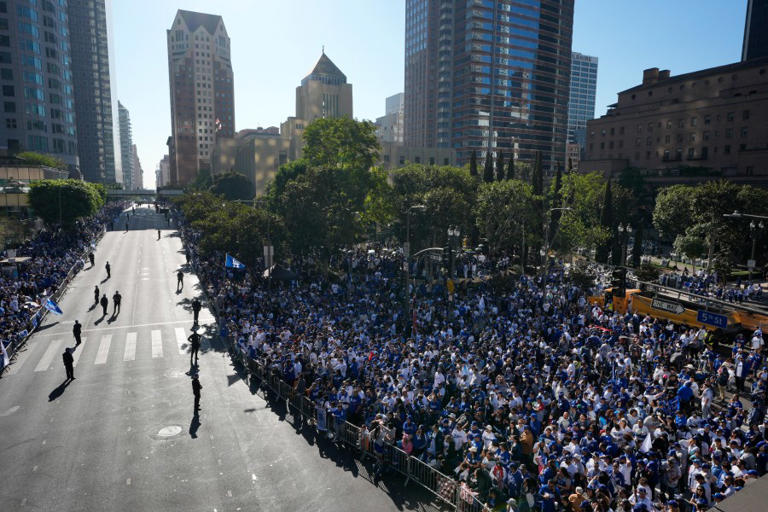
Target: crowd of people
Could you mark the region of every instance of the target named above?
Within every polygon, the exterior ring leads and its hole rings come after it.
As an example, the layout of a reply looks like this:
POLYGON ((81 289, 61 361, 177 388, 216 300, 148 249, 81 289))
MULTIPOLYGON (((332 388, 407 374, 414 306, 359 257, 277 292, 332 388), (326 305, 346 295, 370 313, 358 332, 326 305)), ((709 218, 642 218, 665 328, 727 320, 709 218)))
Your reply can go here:
POLYGON ((589 303, 587 292, 570 283, 566 268, 552 265, 547 276, 516 278, 508 290, 494 290, 480 280, 450 298, 422 284, 409 289, 410 305, 402 297, 401 252, 372 246, 336 258, 337 272, 320 269, 312 257, 292 263, 300 278, 288 284, 264 284, 260 268, 223 272, 223 255, 196 256, 197 233, 182 228, 182 235, 226 336, 232 338, 248 356, 279 372, 284 380, 317 404, 319 430, 326 426, 325 418, 359 425, 377 447, 391 440, 406 452, 467 485, 488 508, 522 511, 665 511, 706 510, 766 473, 768 428, 764 415, 768 377, 761 331, 735 338, 732 350, 714 346, 711 333, 634 314, 619 314, 589 303))
MULTIPOLYGON (((29 334, 37 325, 42 305, 47 298, 53 297, 71 270, 78 271, 84 266, 84 257, 91 245, 104 229, 105 223, 122 211, 123 205, 111 204, 95 216, 78 220, 72 229, 44 229, 15 249, 15 255, 18 261, 4 266, 0 275, 0 340, 9 352, 29 334)), ((8 257, 8 249, 1 253, 3 258, 8 257)))
POLYGON ((763 290, 758 282, 744 282, 740 280, 731 285, 723 285, 719 280, 716 272, 710 272, 700 269, 690 272, 686 268, 682 271, 669 272, 661 274, 658 282, 664 286, 683 290, 690 293, 712 297, 732 303, 742 303, 746 301, 761 301, 763 297, 763 290))

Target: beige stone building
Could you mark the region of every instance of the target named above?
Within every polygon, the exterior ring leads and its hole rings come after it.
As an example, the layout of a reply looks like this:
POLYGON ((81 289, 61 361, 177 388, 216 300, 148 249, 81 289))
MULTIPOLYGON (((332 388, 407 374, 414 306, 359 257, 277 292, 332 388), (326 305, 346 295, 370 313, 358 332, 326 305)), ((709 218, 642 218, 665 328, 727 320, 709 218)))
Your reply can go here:
POLYGON ((725 178, 746 182, 760 182, 768 180, 768 58, 760 58, 671 77, 669 70, 645 69, 641 85, 618 93, 618 102, 610 106, 606 115, 587 123, 586 158, 580 164, 580 171, 618 172, 628 167, 643 169, 650 175, 665 178, 693 176, 708 179, 725 178))
POLYGON ((457 165, 457 160, 456 151, 451 148, 425 148, 407 147, 400 143, 380 141, 381 148, 380 159, 377 165, 384 169, 389 170, 398 168, 411 163, 430 165, 457 165))
POLYGON ((215 174, 233 171, 240 172, 249 178, 255 185, 254 195, 264 194, 267 185, 277 172, 280 166, 288 162, 291 140, 281 135, 277 127, 271 127, 266 129, 261 128, 255 129, 241 130, 232 138, 219 138, 216 142, 212 162, 215 174))

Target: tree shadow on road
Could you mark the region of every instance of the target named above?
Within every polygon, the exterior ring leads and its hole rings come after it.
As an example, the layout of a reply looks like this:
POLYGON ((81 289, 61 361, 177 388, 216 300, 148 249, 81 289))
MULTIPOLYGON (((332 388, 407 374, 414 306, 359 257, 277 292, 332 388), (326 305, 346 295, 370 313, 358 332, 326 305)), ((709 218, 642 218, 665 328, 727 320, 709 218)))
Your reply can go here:
POLYGON ((64 392, 66 388, 72 381, 67 379, 63 382, 49 394, 48 399, 49 397, 49 402, 53 401, 60 397, 64 392))

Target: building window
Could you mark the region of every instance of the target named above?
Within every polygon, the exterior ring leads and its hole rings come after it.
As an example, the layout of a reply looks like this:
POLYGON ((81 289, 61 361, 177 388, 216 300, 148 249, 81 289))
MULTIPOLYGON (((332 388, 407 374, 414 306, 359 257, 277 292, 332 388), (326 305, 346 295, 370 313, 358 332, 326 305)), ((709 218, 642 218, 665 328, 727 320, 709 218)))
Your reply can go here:
POLYGON ((695 149, 693 148, 688 148, 688 159, 694 159, 695 155, 695 149))
POLYGON ((734 121, 734 112, 728 112, 726 115, 726 120, 730 122, 734 121))
POLYGON ((748 128, 746 127, 742 127, 740 131, 740 134, 741 138, 747 138, 748 134, 748 128))
POLYGON ((649 122, 647 126, 647 129, 649 133, 652 132, 653 128, 653 123, 651 122, 649 122))
POLYGON ((689 136, 689 142, 695 142, 696 140, 696 135, 695 133, 691 133, 689 136))
POLYGON ((620 127, 619 128, 619 135, 624 135, 624 127, 622 126, 620 127))
POLYGON ((646 146, 651 146, 652 144, 652 137, 647 137, 646 140, 646 146))
POLYGON ((705 115, 704 118, 704 124, 705 126, 709 126, 711 121, 711 116, 709 115, 705 115))
POLYGON ((670 159, 670 152, 669 150, 665 150, 663 154, 663 160, 665 161, 669 161, 670 159))
POLYGON ((645 159, 648 160, 650 159, 651 152, 650 151, 646 151, 645 159))
POLYGON ((746 149, 746 144, 740 144, 739 147, 739 151, 745 151, 746 149))
POLYGON ((685 128, 685 119, 679 119, 678 122, 678 127, 681 128, 685 128))
POLYGON ((754 168, 753 166, 749 166, 747 167, 746 168, 746 176, 753 176, 754 172, 754 168))
POLYGON ((618 143, 618 148, 623 148, 623 140, 619 140, 618 143))
POLYGON ((697 124, 697 117, 695 116, 693 117, 691 117, 690 122, 691 127, 695 127, 697 124))
POLYGON ((731 155, 731 146, 729 145, 725 145, 724 147, 723 154, 729 155, 730 153, 731 155))
POLYGON ((669 120, 667 121, 666 122, 666 129, 671 129, 672 127, 672 122, 673 121, 669 120))
POLYGON ((10 97, 14 97, 15 95, 15 91, 14 86, 8 85, 3 85, 2 88, 3 96, 10 97))
POLYGON ((6 128, 11 129, 16 129, 17 127, 17 120, 14 118, 7 118, 6 121, 6 128))
POLYGON ((670 135, 665 135, 665 144, 669 144, 671 142, 670 138, 671 139, 670 135))
POLYGON ((636 129, 637 134, 642 133, 642 126, 641 124, 637 124, 636 129))
POLYGON ((733 128, 729 128, 731 127, 725 129, 725 137, 728 138, 732 138, 733 136, 733 128))
POLYGON ((600 144, 600 149, 603 150, 605 149, 605 144, 606 143, 602 142, 600 144))
POLYGON ((16 111, 16 104, 13 102, 4 102, 4 112, 7 113, 15 113, 16 111))
POLYGON ((639 137, 638 136, 635 140, 635 144, 636 146, 640 146, 641 144, 641 138, 639 137))
POLYGON ((703 159, 707 159, 708 157, 708 148, 709 147, 705 146, 701 148, 700 158, 703 159))
POLYGON ((615 135, 615 128, 613 127, 611 127, 610 131, 610 135, 613 136, 615 135))
POLYGON ((606 135, 606 131, 607 130, 603 129, 601 131, 601 136, 605 136, 606 135))

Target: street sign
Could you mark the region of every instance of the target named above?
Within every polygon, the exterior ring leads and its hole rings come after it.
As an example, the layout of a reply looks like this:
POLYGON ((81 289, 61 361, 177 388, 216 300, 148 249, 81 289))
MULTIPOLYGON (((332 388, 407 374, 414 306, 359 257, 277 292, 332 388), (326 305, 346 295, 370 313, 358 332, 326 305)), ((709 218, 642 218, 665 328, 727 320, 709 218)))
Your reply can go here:
POLYGON ((713 326, 724 329, 727 327, 728 318, 724 315, 699 310, 697 314, 697 320, 704 324, 713 326))
POLYGON ((661 310, 670 313, 678 315, 683 313, 686 309, 681 304, 656 298, 654 298, 651 303, 652 308, 661 310))

